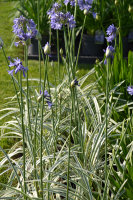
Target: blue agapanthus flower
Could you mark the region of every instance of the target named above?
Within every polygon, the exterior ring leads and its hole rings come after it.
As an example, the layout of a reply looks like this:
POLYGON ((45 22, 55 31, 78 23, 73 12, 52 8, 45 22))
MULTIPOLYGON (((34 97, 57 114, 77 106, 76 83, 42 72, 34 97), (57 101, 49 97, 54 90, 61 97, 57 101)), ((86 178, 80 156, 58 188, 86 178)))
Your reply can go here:
POLYGON ((85 9, 89 11, 92 7, 92 4, 93 0, 78 0, 78 5, 80 9, 81 10, 85 10, 85 9))
POLYGON ((112 46, 107 46, 106 50, 103 49, 103 51, 104 51, 106 56, 104 63, 105 64, 107 64, 107 62, 106 58, 107 58, 111 57, 113 60, 114 57, 113 52, 114 54, 115 50, 112 46))
POLYGON ((83 10, 88 12, 86 13, 91 13, 93 16, 93 18, 96 18, 97 13, 94 12, 94 10, 92 10, 92 6, 93 0, 78 0, 78 5, 80 10, 82 11, 83 10))
MULTIPOLYGON (((50 107, 54 104, 50 101, 50 95, 49 95, 47 90, 45 90, 44 93, 44 97, 46 100, 47 105, 48 103, 48 108, 52 108, 50 107)), ((41 96, 38 98, 39 103, 40 101, 40 99, 42 100, 42 98, 40 98, 41 97, 43 96, 43 91, 40 90, 40 94, 41 96)))
POLYGON ((107 29, 106 34, 107 32, 108 37, 104 37, 106 38, 108 42, 112 42, 116 37, 117 29, 114 25, 113 23, 112 25, 110 25, 107 29))
MULTIPOLYGON (((18 59, 12 59, 12 61, 10 61, 10 63, 9 67, 14 67, 14 69, 12 70, 6 70, 8 71, 8 75, 9 73, 12 77, 13 76, 13 72, 15 72, 15 74, 20 71, 24 72, 23 73, 23 76, 26 77, 25 73, 27 72, 28 68, 29 67, 25 67, 21 64, 23 63, 19 61, 21 60, 17 58, 18 59)), ((12 57, 8 57, 9 61, 11 58, 12 57)))
POLYGON ((133 86, 131 85, 132 86, 128 86, 127 91, 132 97, 133 93, 133 86))
POLYGON ((75 6, 76 4, 75 0, 64 0, 64 4, 66 5, 70 2, 71 7, 72 6, 75 6))
POLYGON ((14 23, 13 28, 13 32, 18 36, 20 40, 19 42, 15 42, 15 46, 19 46, 17 45, 21 42, 24 46, 28 40, 36 36, 37 32, 36 25, 32 19, 26 19, 23 15, 18 18, 15 18, 13 22, 14 23))
POLYGON ((62 28, 63 24, 66 25, 68 25, 70 29, 73 29, 76 25, 76 23, 73 14, 72 16, 70 12, 65 13, 61 11, 60 10, 60 4, 56 3, 56 7, 54 3, 54 5, 51 10, 46 13, 48 14, 51 21, 51 28, 55 29, 59 29, 60 30, 62 28))
POLYGON ((54 14, 57 12, 61 11, 61 4, 56 3, 55 2, 52 6, 51 11, 50 9, 47 13, 50 17, 53 13, 54 14))

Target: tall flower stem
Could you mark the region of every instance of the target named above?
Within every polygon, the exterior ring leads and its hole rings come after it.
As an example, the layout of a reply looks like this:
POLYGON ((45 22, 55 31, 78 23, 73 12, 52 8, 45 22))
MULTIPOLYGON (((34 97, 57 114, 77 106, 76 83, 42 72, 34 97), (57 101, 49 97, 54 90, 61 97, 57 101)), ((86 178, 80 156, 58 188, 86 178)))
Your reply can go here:
MULTIPOLYGON (((39 102, 37 106, 36 119, 35 126, 34 139, 34 170, 35 180, 37 179, 36 166, 36 142, 37 136, 36 138, 37 133, 36 135, 37 124, 38 116, 39 106, 39 102)), ((38 194, 38 188, 37 190, 38 183, 35 181, 35 187, 38 194)))
MULTIPOLYGON (((29 131, 31 138, 32 139, 31 125, 30 122, 30 117, 29 104, 29 88, 28 75, 28 69, 27 72, 26 78, 27 90, 27 105, 28 117, 29 131)), ((25 49, 25 67, 28 67, 28 47, 26 44, 25 49)))
POLYGON ((73 89, 71 89, 71 115, 70 126, 69 141, 68 157, 68 162, 67 177, 67 195, 66 200, 70 199, 69 198, 69 175, 70 161, 70 155, 71 141, 71 130, 72 120, 73 106, 73 89))
MULTIPOLYGON (((40 82, 39 87, 41 91, 41 51, 40 53, 41 49, 40 51, 41 46, 40 48, 41 45, 39 44, 41 43, 38 39, 38 46, 39 60, 39 76, 40 82)), ((38 17, 38 32, 40 32, 40 0, 38 0, 37 3, 38 17)))
MULTIPOLYGON (((73 70, 72 68, 73 74, 73 80, 75 77, 75 28, 74 26, 72 33, 72 37, 73 51, 73 70)), ((74 14, 74 18, 76 22, 77 8, 77 0, 76 1, 75 9, 74 14)))
POLYGON ((57 50, 58 64, 58 72, 59 84, 60 82, 60 65, 59 52, 59 31, 57 29, 57 50))
POLYGON ((86 15, 85 15, 83 24, 81 36, 78 49, 77 58, 76 60, 75 71, 77 68, 79 56, 81 45, 83 35, 85 23, 86 21, 86 15))
MULTIPOLYGON (((41 188, 41 196, 42 200, 43 200, 43 179, 42 181, 43 177, 43 170, 42 155, 42 145, 43 131, 43 116, 44 102, 44 98, 42 98, 42 102, 41 115, 41 130, 40 145, 40 182, 41 186, 40 184, 41 188)), ((46 79, 47 67, 47 55, 46 58, 46 63, 44 67, 45 67, 44 72, 44 81, 43 90, 43 94, 44 96, 45 86, 46 79)))
MULTIPOLYGON (((24 190, 26 194, 26 184, 25 179, 26 181, 25 174, 25 132, 24 128, 23 115, 23 104, 22 89, 22 71, 20 71, 20 88, 21 102, 21 123, 22 131, 23 145, 23 174, 24 186, 24 190)), ((24 197, 24 199, 28 199, 26 198, 24 197)))
MULTIPOLYGON (((106 87, 106 98, 105 113, 105 118, 106 122, 105 131, 105 182, 107 178, 107 170, 108 172, 107 163, 107 134, 108 120, 107 115, 108 117, 108 78, 109 74, 110 62, 110 58, 107 58, 107 72, 106 87)), ((107 187, 105 187, 105 193, 107 197, 107 187)), ((105 199, 106 200, 106 196, 105 199)))

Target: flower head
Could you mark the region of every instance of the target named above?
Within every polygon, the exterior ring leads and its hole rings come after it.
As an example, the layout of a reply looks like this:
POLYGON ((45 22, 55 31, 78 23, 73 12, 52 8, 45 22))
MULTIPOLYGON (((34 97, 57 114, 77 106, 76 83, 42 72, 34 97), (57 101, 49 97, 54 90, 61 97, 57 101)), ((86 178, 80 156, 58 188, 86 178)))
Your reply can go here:
POLYGON ((2 48, 4 44, 3 45, 3 41, 0 36, 0 50, 2 48))
POLYGON ((28 68, 29 67, 25 67, 21 64, 23 63, 19 61, 21 60, 17 58, 18 59, 12 59, 9 57, 10 61, 11 59, 10 63, 9 67, 14 67, 14 69, 9 71, 10 70, 6 70, 8 71, 8 75, 9 73, 12 77, 13 76, 13 72, 15 72, 15 75, 18 71, 22 71, 23 72, 23 76, 26 77, 25 73, 27 72, 28 68))
POLYGON ((78 83, 77 79, 75 79, 71 82, 71 86, 72 88, 76 86, 76 85, 79 86, 80 86, 78 83))
POLYGON ((72 6, 75 6, 76 3, 75 0, 64 0, 64 4, 66 5, 70 2, 71 7, 72 6))
POLYGON ((56 13, 60 11, 61 9, 61 4, 55 3, 52 5, 52 9, 47 12, 47 13, 50 17, 51 15, 56 13))
POLYGON ((43 48, 45 54, 51 56, 51 51, 50 47, 51 47, 48 42, 47 42, 43 48))
POLYGON ((32 19, 26 19, 23 15, 18 18, 15 18, 13 22, 14 22, 13 28, 13 32, 19 37, 20 41, 16 43, 15 44, 17 47, 19 43, 22 42, 23 45, 25 45, 27 40, 28 40, 28 44, 29 44, 29 40, 34 37, 36 36, 37 32, 36 25, 32 19))
POLYGON ((108 42, 112 42, 116 37, 117 32, 117 28, 113 25, 115 24, 113 24, 108 27, 106 32, 109 37, 104 37, 106 38, 108 42))
POLYGON ((56 2, 56 6, 55 3, 51 10, 46 13, 48 14, 51 21, 50 20, 51 26, 51 28, 55 29, 59 29, 60 30, 62 28, 63 24, 66 25, 68 25, 70 28, 71 29, 75 27, 77 25, 75 25, 76 23, 74 19, 74 16, 70 14, 70 12, 65 13, 61 11, 60 10, 61 5, 57 3, 56 2))
MULTIPOLYGON (((44 93, 44 97, 46 100, 47 105, 48 103, 48 108, 51 108, 52 104, 53 105, 51 101, 50 100, 50 95, 49 95, 47 90, 45 90, 44 93)), ((41 102, 43 97, 43 91, 40 91, 40 95, 37 100, 39 102, 41 102)))
POLYGON ((131 85, 132 86, 128 86, 127 90, 130 95, 132 96, 133 94, 133 86, 131 85))
POLYGON ((85 10, 85 9, 89 11, 92 7, 92 4, 93 0, 78 0, 78 5, 80 9, 81 10, 85 10))

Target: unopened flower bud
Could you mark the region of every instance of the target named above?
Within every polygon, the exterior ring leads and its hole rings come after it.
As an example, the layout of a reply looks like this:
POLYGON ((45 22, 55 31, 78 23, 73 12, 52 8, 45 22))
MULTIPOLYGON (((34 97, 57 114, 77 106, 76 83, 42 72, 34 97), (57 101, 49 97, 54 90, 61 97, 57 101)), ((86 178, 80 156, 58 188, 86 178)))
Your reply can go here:
POLYGON ((71 82, 71 86, 73 89, 76 85, 81 86, 77 84, 79 83, 78 82, 77 79, 75 79, 71 82))
POLYGON ((116 31, 116 35, 119 35, 120 29, 120 27, 118 27, 116 31))
POLYGON ((97 66, 99 63, 99 59, 98 60, 97 58, 95 62, 97 66))
POLYGON ((4 44, 2 39, 1 38, 0 36, 0 50, 2 46, 3 47, 4 44))
POLYGON ((101 20, 101 18, 97 13, 96 15, 96 20, 99 21, 101 20))
POLYGON ((54 63, 52 59, 51 63, 51 67, 54 67, 54 63))
POLYGON ((129 5, 128 11, 131 13, 133 13, 133 6, 131 6, 129 5))
POLYGON ((108 48, 107 47, 106 53, 106 57, 111 57, 112 53, 110 49, 108 48))
POLYGON ((32 39, 28 38, 25 43, 28 47, 31 43, 31 40, 32 39))
POLYGON ((42 195, 42 190, 39 190, 39 195, 42 195))
POLYGON ((44 51, 44 52, 46 55, 50 55, 51 53, 51 51, 49 43, 47 42, 45 46, 43 47, 44 51))
POLYGON ((42 37, 39 31, 37 31, 36 38, 37 40, 41 41, 42 39, 42 37))
POLYGON ((88 15, 89 13, 89 12, 86 8, 84 11, 84 15, 88 15))
POLYGON ((42 100, 42 96, 44 95, 40 95, 37 99, 38 102, 40 103, 42 100))
POLYGON ((10 56, 8 56, 8 60, 12 62, 13 63, 14 63, 14 59, 10 56))
POLYGON ((112 46, 108 46, 106 49, 105 53, 106 57, 106 58, 111 57, 112 57, 114 52, 115 52, 114 48, 112 46))
POLYGON ((59 100, 62 100, 62 96, 61 91, 58 96, 59 96, 59 100))
POLYGON ((60 52, 61 56, 63 53, 63 49, 61 47, 60 52))
POLYGON ((119 4, 119 0, 115 0, 115 5, 118 6, 119 4))

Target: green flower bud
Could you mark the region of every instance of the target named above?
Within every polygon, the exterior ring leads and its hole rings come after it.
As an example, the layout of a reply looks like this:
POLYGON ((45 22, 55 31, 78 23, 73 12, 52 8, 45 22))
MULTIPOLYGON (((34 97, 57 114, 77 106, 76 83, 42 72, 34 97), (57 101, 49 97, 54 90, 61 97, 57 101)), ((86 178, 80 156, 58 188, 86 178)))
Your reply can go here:
POLYGON ((86 8, 84 11, 84 15, 88 15, 89 13, 89 12, 86 8))
POLYGON ((44 51, 44 52, 46 55, 50 55, 51 53, 51 51, 49 43, 47 42, 45 46, 43 47, 44 51))
POLYGON ((119 35, 120 29, 118 26, 116 33, 116 35, 119 35))
POLYGON ((75 79, 71 82, 71 86, 73 89, 76 85, 79 86, 80 86, 78 83, 77 79, 75 79))
POLYGON ((41 41, 42 39, 42 37, 39 31, 37 31, 36 38, 37 40, 41 41))
POLYGON ((115 5, 118 6, 119 4, 119 0, 115 0, 115 5))
POLYGON ((42 190, 39 190, 39 195, 42 195, 42 190))
POLYGON ((61 99, 62 101, 62 96, 61 91, 58 96, 60 101, 61 99))
POLYGON ((133 6, 131 6, 129 5, 128 11, 131 13, 133 13, 133 6))
POLYGON ((99 21, 101 20, 101 18, 97 13, 96 18, 96 20, 99 21))
POLYGON ((51 63, 51 67, 54 67, 54 63, 52 59, 51 63))
POLYGON ((61 56, 63 53, 63 49, 61 47, 60 52, 61 56))
POLYGON ((38 102, 40 103, 42 100, 42 96, 44 95, 40 95, 37 99, 38 102))
POLYGON ((111 57, 112 53, 112 52, 108 47, 105 54, 106 54, 106 57, 111 57))
POLYGON ((98 60, 100 59, 96 59, 95 63, 97 64, 95 65, 98 65, 100 61, 98 60))

